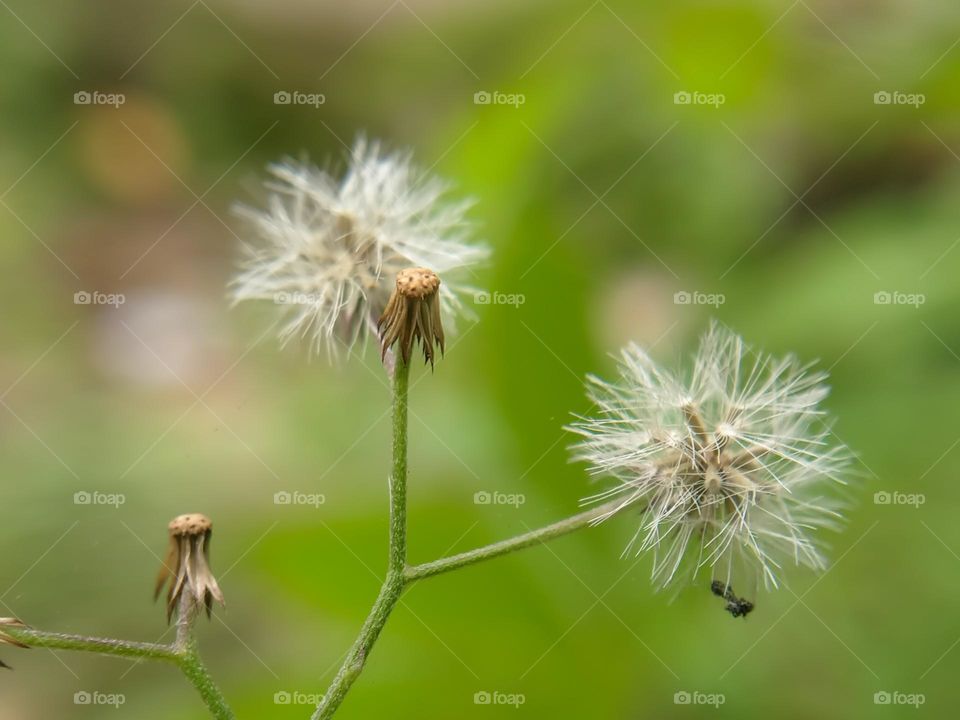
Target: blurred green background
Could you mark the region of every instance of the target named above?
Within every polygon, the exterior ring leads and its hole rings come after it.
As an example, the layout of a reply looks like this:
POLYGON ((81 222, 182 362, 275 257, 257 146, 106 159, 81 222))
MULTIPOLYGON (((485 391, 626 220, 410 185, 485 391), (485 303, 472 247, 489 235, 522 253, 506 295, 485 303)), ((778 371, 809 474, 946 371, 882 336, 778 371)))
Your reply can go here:
MULTIPOLYGON (((960 7, 934 2, 543 2, 352 2, 185 0, 169 3, 5 0, 0 8, 0 216, 3 316, 0 332, 0 455, 3 459, 0 609, 40 628, 151 640, 165 636, 164 613, 149 598, 170 517, 191 510, 214 519, 213 558, 229 607, 202 628, 204 652, 240 718, 306 718, 310 708, 275 704, 276 692, 321 694, 366 614, 385 566, 389 394, 374 350, 338 369, 308 357, 302 346, 278 350, 269 307, 229 309, 225 293, 244 230, 229 210, 235 201, 259 202, 262 167, 287 154, 339 165, 360 130, 402 149, 479 201, 471 215, 495 254, 473 281, 490 291, 524 296, 523 305, 478 305, 433 375, 417 368, 412 402, 410 542, 412 561, 426 561, 569 515, 592 489, 581 466, 567 464, 569 413, 585 410, 583 374, 613 374, 610 353, 632 338, 669 363, 687 356, 709 317, 717 316, 761 348, 820 360, 831 371, 837 434, 859 454, 862 479, 846 532, 831 538, 834 566, 821 578, 791 569, 781 591, 761 595, 749 619, 733 621, 703 587, 674 598, 651 590, 648 561, 618 557, 636 524, 629 518, 417 586, 405 597, 341 712, 342 717, 830 718, 943 716, 958 704, 960 543, 958 470, 960 193, 960 7), (476 692, 522 693, 522 708, 476 705, 476 692), (524 494, 521 507, 475 505, 479 491, 524 494), (924 694, 923 707, 875 705, 877 692, 924 694), (320 507, 274 505, 280 491, 324 494, 320 507), (76 292, 123 293, 123 306, 74 304, 76 292), (123 493, 121 507, 73 503, 77 492, 123 493), (723 693, 721 707, 676 704, 677 692, 723 693), (123 93, 123 105, 75 104, 77 92, 123 93), (283 91, 324 94, 319 106, 274 104, 283 91), (876 492, 923 493, 923 505, 878 504, 876 492), (481 92, 523 103, 475 102, 481 92)), ((16 672, 0 674, 0 718, 204 718, 199 699, 172 668, 74 654, 0 649, 16 672), (122 708, 75 705, 78 691, 124 694, 122 708)))

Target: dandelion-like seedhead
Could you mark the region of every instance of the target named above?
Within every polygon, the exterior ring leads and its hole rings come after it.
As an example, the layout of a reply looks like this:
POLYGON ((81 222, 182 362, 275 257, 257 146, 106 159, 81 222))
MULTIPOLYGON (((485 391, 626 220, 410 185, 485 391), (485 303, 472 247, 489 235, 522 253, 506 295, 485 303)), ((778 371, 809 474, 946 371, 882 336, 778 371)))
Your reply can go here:
POLYGON ((238 213, 250 222, 257 239, 245 248, 241 272, 231 283, 234 302, 257 299, 271 301, 282 307, 285 320, 279 333, 283 343, 296 336, 308 341, 314 352, 324 348, 334 357, 340 346, 351 348, 357 341, 377 334, 376 324, 389 299, 398 272, 409 267, 428 267, 445 277, 439 296, 441 311, 451 317, 466 311, 461 295, 470 289, 457 284, 457 275, 487 258, 488 248, 469 243, 465 215, 472 201, 446 202, 448 184, 415 168, 408 153, 384 153, 378 144, 360 139, 355 143, 346 175, 339 179, 314 166, 286 161, 270 166, 269 197, 267 209, 239 208, 238 213))
POLYGON ((593 475, 614 477, 619 483, 589 500, 623 498, 623 506, 638 504, 644 508, 638 529, 626 551, 653 552, 653 581, 662 588, 684 577, 692 580, 706 567, 727 586, 744 572, 774 588, 784 560, 822 570, 826 565, 814 533, 820 528, 836 528, 842 519, 836 484, 843 482, 851 457, 844 445, 835 442, 820 404, 828 393, 825 374, 800 363, 792 356, 777 358, 753 351, 739 336, 715 322, 703 336, 690 373, 680 377, 660 367, 637 345, 626 346, 619 359, 620 380, 614 384, 590 376, 587 393, 600 412, 594 417, 580 418, 569 428, 583 437, 574 447, 576 459, 588 462, 593 475))

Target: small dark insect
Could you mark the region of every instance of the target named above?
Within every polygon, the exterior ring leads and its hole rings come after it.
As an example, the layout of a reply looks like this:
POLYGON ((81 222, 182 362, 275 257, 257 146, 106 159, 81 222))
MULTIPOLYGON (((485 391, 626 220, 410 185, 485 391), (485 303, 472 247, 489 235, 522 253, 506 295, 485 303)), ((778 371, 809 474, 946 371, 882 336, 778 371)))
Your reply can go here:
POLYGON ((727 601, 726 609, 734 617, 745 617, 754 607, 752 602, 742 598, 737 600, 727 601))
POLYGON ((721 597, 727 601, 725 608, 734 618, 739 617, 746 617, 754 608, 754 604, 747 599, 736 596, 732 587, 718 580, 714 580, 711 584, 711 592, 715 595, 721 597))

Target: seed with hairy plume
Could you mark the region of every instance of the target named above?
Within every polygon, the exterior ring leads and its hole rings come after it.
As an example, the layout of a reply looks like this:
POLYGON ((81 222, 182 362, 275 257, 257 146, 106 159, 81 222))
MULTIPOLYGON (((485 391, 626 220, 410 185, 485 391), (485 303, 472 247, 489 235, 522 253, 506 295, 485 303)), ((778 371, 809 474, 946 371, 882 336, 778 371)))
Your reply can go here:
POLYGON ((408 153, 384 153, 379 145, 360 138, 352 148, 350 165, 341 179, 313 166, 286 161, 270 166, 269 199, 266 209, 240 208, 238 213, 251 224, 253 237, 245 243, 242 269, 231 285, 234 302, 263 299, 279 305, 285 318, 279 334, 284 343, 297 336, 305 340, 315 352, 324 347, 332 360, 342 348, 349 350, 358 341, 377 335, 376 322, 389 301, 397 272, 410 267, 428 267, 443 275, 446 281, 438 296, 439 311, 451 321, 457 314, 468 314, 463 298, 474 291, 463 284, 465 275, 490 254, 487 248, 470 242, 466 213, 472 201, 448 202, 448 184, 415 168, 408 153))
MULTIPOLYGON (((590 500, 622 497, 624 505, 644 505, 639 527, 627 549, 653 552, 653 581, 662 588, 683 578, 693 581, 701 570, 719 578, 713 587, 725 591, 737 576, 773 588, 785 561, 823 570, 825 562, 815 530, 837 527, 842 519, 838 491, 849 469, 850 452, 835 439, 821 404, 827 394, 826 375, 798 362, 792 355, 779 359, 752 350, 737 334, 714 322, 702 339, 689 374, 677 375, 659 366, 635 344, 624 348, 619 359, 620 381, 612 383, 591 376, 587 393, 599 411, 593 416, 581 418, 570 427, 583 438, 574 446, 576 459, 588 462, 592 475, 615 478, 616 484, 590 500)), ((737 611, 743 616, 753 607, 750 602, 737 597, 737 611)))
POLYGON ((165 584, 169 584, 166 602, 168 623, 183 597, 191 599, 191 610, 203 606, 210 618, 212 602, 216 600, 222 607, 225 603, 223 595, 210 569, 209 553, 212 530, 210 518, 198 513, 179 515, 169 523, 169 545, 167 555, 158 574, 155 587, 155 599, 159 596, 165 584))
POLYGON ((381 340, 381 354, 384 358, 389 349, 397 342, 404 364, 409 364, 413 346, 419 341, 426 360, 433 366, 437 346, 443 354, 444 348, 444 337, 439 297, 440 279, 435 272, 426 268, 408 268, 397 273, 395 288, 377 325, 381 340))

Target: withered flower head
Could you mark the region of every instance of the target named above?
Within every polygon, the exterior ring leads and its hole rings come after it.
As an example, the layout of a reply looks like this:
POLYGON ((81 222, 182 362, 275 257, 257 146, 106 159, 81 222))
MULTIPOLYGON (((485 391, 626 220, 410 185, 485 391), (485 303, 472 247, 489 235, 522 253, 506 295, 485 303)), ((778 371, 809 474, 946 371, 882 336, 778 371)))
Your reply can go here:
MULTIPOLYGON (((22 648, 27 648, 28 646, 20 642, 2 631, 4 627, 26 627, 22 622, 14 618, 0 618, 0 642, 22 648)), ((10 666, 0 660, 0 667, 10 669, 10 666)))
POLYGON ((222 607, 225 603, 222 593, 210 569, 209 562, 209 550, 213 524, 205 515, 194 513, 178 516, 168 524, 170 540, 167 556, 158 575, 155 588, 155 599, 169 580, 167 598, 167 618, 169 622, 182 596, 192 597, 194 607, 205 606, 209 618, 214 598, 222 607))
POLYGON ((395 288, 378 323, 378 330, 380 334, 382 358, 395 342, 399 344, 399 350, 404 362, 409 364, 413 346, 418 340, 423 348, 425 358, 433 367, 436 345, 442 354, 444 350, 444 335, 441 318, 439 292, 440 279, 436 273, 429 269, 420 267, 401 270, 397 275, 395 288))

